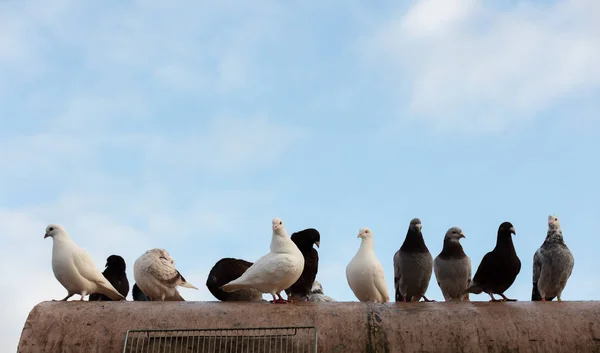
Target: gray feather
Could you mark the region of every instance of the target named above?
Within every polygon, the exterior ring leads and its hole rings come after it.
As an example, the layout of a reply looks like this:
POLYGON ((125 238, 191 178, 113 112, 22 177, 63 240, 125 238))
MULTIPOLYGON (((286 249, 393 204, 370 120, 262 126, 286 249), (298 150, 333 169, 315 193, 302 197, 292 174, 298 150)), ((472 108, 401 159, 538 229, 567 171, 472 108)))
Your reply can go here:
POLYGON ((400 249, 395 256, 398 260, 394 265, 395 269, 399 275, 399 280, 397 284, 398 289, 401 295, 409 300, 416 301, 420 300, 426 294, 432 273, 433 265, 433 260, 432 255, 428 252, 422 253, 404 252, 400 249))
POLYGON ((469 293, 464 294, 467 287, 471 280, 471 263, 470 258, 467 256, 461 259, 443 259, 439 257, 436 257, 433 264, 436 278, 438 284, 446 301, 456 300, 459 301, 464 301, 469 299, 469 293))
POLYGON ((574 257, 564 241, 560 225, 558 218, 550 216, 549 220, 547 236, 544 242, 541 246, 535 253, 533 259, 533 284, 536 285, 541 298, 557 297, 560 298, 574 267, 574 257))
POLYGON ((435 275, 439 286, 446 301, 469 301, 469 294, 465 292, 471 281, 471 262, 469 257, 465 254, 459 239, 465 238, 465 236, 459 227, 451 227, 445 234, 443 248, 439 255, 435 258, 433 266, 435 275))

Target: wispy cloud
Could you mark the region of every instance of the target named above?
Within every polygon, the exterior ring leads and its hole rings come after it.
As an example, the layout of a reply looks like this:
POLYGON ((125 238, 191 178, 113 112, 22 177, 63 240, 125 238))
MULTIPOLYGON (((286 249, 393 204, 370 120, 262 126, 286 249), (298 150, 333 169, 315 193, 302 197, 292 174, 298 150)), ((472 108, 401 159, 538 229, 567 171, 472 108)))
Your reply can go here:
POLYGON ((360 43, 368 50, 368 59, 377 65, 385 63, 382 72, 391 76, 389 84, 396 87, 398 96, 407 95, 407 109, 401 109, 403 116, 421 120, 431 128, 468 132, 481 132, 500 131, 533 119, 540 113, 561 103, 568 103, 573 95, 585 95, 589 90, 600 87, 600 69, 597 64, 600 53, 600 26, 594 14, 600 11, 598 3, 592 0, 584 0, 528 3, 521 2, 502 8, 488 1, 474 0, 456 0, 450 1, 420 0, 407 10, 398 11, 389 21, 376 30, 372 36, 363 38, 360 43))

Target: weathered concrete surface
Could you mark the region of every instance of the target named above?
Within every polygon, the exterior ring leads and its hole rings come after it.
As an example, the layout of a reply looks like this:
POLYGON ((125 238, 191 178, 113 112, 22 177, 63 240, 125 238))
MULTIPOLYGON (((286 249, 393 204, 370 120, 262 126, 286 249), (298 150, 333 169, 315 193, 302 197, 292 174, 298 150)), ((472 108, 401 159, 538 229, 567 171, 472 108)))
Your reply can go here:
POLYGON ((265 303, 169 302, 42 302, 32 310, 25 324, 19 345, 18 353, 43 352, 121 352, 126 331, 130 329, 203 328, 225 328, 314 325, 318 328, 318 352, 569 352, 600 352, 600 302, 531 302, 497 303, 476 302, 466 303, 404 303, 370 304, 351 302, 323 303, 304 303, 281 305, 265 303))

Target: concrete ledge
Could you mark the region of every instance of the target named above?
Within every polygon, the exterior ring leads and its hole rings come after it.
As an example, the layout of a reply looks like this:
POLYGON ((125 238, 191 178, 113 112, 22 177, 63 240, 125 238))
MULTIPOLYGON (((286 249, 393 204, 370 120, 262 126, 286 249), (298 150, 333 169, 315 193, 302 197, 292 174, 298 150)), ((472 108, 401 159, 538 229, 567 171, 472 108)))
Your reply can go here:
POLYGON ((206 328, 229 328, 309 325, 318 327, 318 352, 569 352, 600 352, 600 302, 531 302, 497 303, 478 302, 462 303, 402 303, 372 304, 352 302, 318 303, 305 303, 278 305, 267 303, 173 302, 43 302, 34 307, 25 323, 18 349, 18 353, 45 352, 121 352, 127 330, 135 329, 206 328))

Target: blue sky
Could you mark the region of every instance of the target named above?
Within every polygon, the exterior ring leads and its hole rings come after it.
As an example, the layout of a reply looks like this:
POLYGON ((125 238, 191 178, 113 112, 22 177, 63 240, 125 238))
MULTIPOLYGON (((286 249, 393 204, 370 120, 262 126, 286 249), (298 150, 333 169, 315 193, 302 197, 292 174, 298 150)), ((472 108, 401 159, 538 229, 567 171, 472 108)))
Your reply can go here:
MULTIPOLYGON (((600 149, 600 25, 595 18, 600 6, 595 0, 546 1, 418 0, 403 3, 383 2, 373 5, 355 1, 309 2, 236 2, 176 1, 92 2, 27 0, 0 2, 0 161, 4 166, 0 178, 0 221, 5 249, 0 298, 8 311, 1 325, 0 347, 13 351, 28 313, 39 302, 63 297, 65 292, 50 270, 52 241, 42 239, 47 223, 61 223, 102 269, 109 254, 124 256, 132 284, 132 264, 140 254, 153 247, 165 247, 175 259, 178 269, 200 290, 180 290, 187 300, 214 300, 203 284, 212 265, 222 257, 240 257, 252 262, 269 250, 271 218, 281 217, 290 233, 312 226, 322 232, 319 278, 327 294, 340 301, 356 301, 345 279, 345 267, 359 247, 358 228, 371 227, 378 257, 384 266, 389 290, 393 294, 392 256, 402 243, 411 217, 421 218, 425 240, 434 257, 441 250, 444 233, 450 226, 460 225, 467 237, 462 242, 476 269, 483 255, 494 247, 498 224, 509 219, 518 231, 513 241, 524 266, 507 296, 529 300, 533 253, 545 239, 547 215, 556 214, 561 220, 566 241, 575 255, 575 269, 563 296, 565 300, 598 300, 600 281, 595 271, 600 223, 597 153, 600 149)), ((433 276, 427 296, 440 301, 442 296, 433 276)), ((484 294, 472 300, 488 300, 484 294)))

